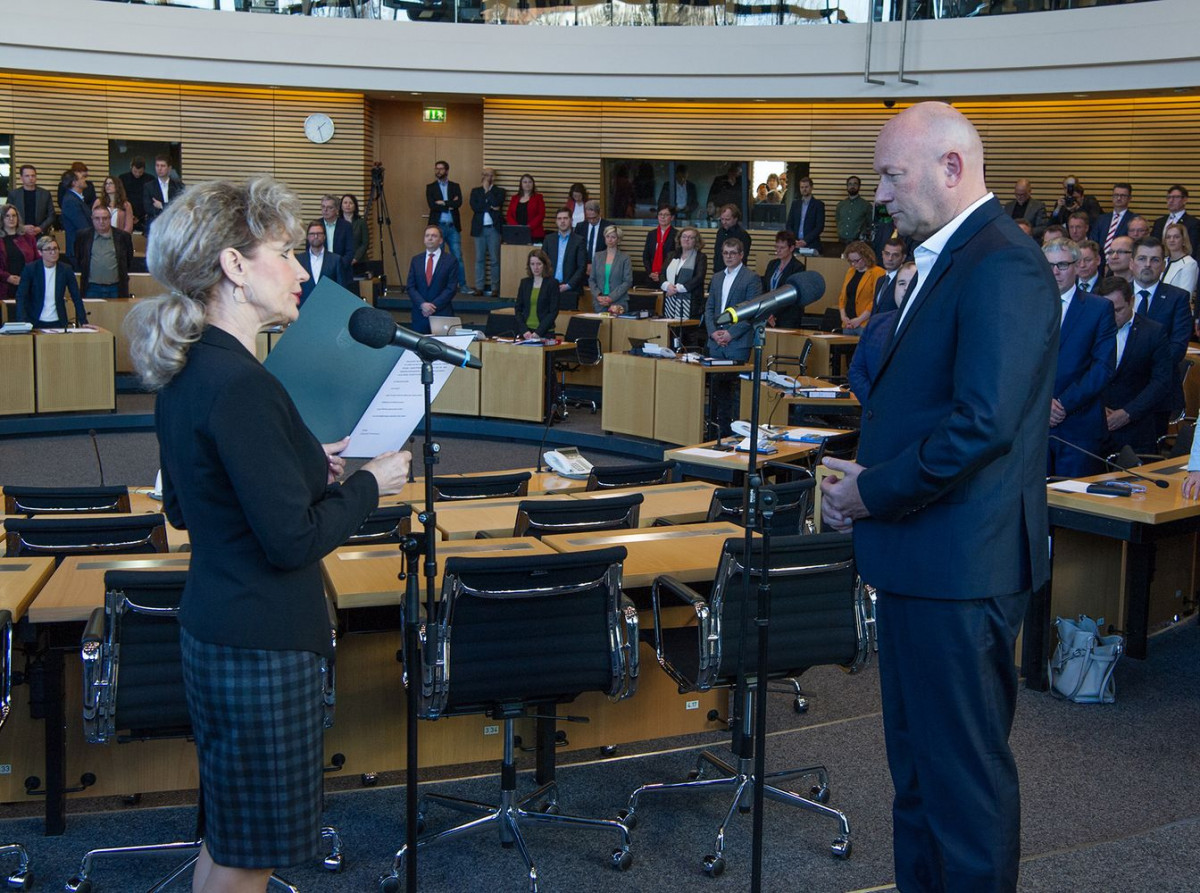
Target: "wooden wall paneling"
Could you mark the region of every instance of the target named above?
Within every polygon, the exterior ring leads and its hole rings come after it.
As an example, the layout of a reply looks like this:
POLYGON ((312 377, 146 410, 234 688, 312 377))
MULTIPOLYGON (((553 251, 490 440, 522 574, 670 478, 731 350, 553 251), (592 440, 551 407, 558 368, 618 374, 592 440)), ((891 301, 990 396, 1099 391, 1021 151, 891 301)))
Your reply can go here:
MULTIPOLYGON (((106 119, 105 138, 172 142, 180 140, 181 126, 181 94, 179 85, 111 81, 106 83, 106 119)), ((153 159, 147 159, 147 167, 152 176, 154 172, 153 159)), ((113 171, 118 175, 126 171, 113 171)))
POLYGON ((0 131, 11 134, 15 125, 12 79, 5 75, 0 75, 0 131))
POLYGON ((54 193, 60 176, 74 161, 82 161, 93 171, 105 171, 108 157, 107 108, 104 82, 95 80, 11 76, 15 119, 12 130, 15 164, 32 163, 38 168, 40 184, 54 193))
POLYGON ((364 143, 363 98, 360 94, 310 93, 295 91, 275 91, 273 95, 272 144, 274 154, 273 169, 276 176, 286 182, 302 196, 306 215, 314 218, 320 215, 320 196, 327 193, 340 197, 347 192, 361 193, 363 172, 360 168, 364 143), (334 137, 325 144, 313 144, 303 134, 305 117, 316 112, 324 112, 330 116, 336 128, 334 137))

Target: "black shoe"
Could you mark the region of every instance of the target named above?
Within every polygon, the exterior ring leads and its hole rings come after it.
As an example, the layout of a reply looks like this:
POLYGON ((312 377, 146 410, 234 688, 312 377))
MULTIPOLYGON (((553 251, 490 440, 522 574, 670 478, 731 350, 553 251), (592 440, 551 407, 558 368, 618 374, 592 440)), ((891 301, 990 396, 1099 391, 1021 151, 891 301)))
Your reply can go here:
POLYGON ((490 289, 483 291, 483 296, 489 298, 494 297, 494 292, 490 289))

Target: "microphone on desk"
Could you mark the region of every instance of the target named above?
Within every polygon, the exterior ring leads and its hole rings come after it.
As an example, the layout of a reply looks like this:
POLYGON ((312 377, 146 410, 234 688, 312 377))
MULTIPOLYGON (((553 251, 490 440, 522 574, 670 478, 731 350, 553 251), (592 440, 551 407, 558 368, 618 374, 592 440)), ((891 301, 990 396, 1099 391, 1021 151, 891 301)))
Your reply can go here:
POLYGON ((481 360, 469 352, 444 343, 433 337, 422 335, 395 324, 388 312, 370 307, 361 307, 349 316, 348 333, 356 341, 370 347, 379 349, 393 344, 412 351, 425 361, 441 361, 457 367, 478 369, 482 367, 481 360))
POLYGON ((718 328, 741 322, 752 322, 761 318, 775 315, 780 311, 798 302, 803 306, 813 303, 823 296, 825 289, 825 281, 821 273, 806 271, 790 276, 785 285, 764 294, 753 300, 728 308, 716 318, 718 328))
MULTIPOLYGON (((1106 466, 1116 471, 1127 474, 1139 480, 1151 483, 1160 488, 1167 488, 1171 485, 1166 480, 1151 478, 1136 472, 1127 467, 1091 452, 1070 441, 1064 439, 1054 434, 1049 434, 1050 439, 1057 441, 1103 463, 1106 466)), ((1124 461, 1137 460, 1136 454, 1130 446, 1126 445, 1119 451, 1118 456, 1124 461)))

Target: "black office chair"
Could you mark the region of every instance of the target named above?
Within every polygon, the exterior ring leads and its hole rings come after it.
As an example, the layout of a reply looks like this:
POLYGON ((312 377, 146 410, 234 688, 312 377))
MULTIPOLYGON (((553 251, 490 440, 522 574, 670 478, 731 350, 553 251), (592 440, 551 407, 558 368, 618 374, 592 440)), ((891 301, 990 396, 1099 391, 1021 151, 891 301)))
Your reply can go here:
POLYGON ((380 506, 370 513, 353 535, 346 541, 346 545, 365 545, 383 543, 399 543, 403 537, 410 532, 411 524, 412 506, 405 504, 380 506))
POLYGON ((4 486, 5 515, 60 515, 74 513, 129 513, 131 509, 128 488, 124 486, 86 487, 42 487, 4 486))
MULTIPOLYGON (((472 816, 466 823, 422 836, 418 848, 494 826, 504 847, 516 845, 526 865, 531 891, 538 891, 539 874, 525 843, 521 826, 531 823, 612 830, 621 841, 608 860, 615 869, 626 870, 632 861, 628 831, 620 822, 558 814, 558 788, 553 781, 523 796, 518 793, 514 751, 514 721, 553 704, 569 702, 584 692, 602 692, 615 702, 633 695, 638 677, 638 629, 636 608, 621 590, 621 565, 627 550, 620 547, 578 553, 516 558, 448 558, 437 619, 424 632, 422 647, 432 654, 405 656, 407 685, 420 673, 420 715, 424 720, 479 712, 504 721, 500 803, 482 803, 426 792, 418 803, 418 815, 423 823, 430 803, 439 803, 472 816)), ((402 887, 407 844, 396 853, 391 873, 380 880, 380 893, 397 893, 402 887)))
MULTIPOLYGON (((12 701, 12 656, 13 622, 11 611, 0 609, 0 729, 4 725, 11 711, 12 701)), ((20 890, 33 889, 34 876, 30 868, 30 861, 26 848, 19 843, 0 845, 0 856, 16 855, 20 860, 17 869, 5 879, 8 888, 20 890)))
POLYGON ((637 529, 639 521, 640 507, 644 499, 641 492, 601 499, 528 500, 519 503, 513 536, 529 536, 539 539, 550 535, 628 529, 637 529))
POLYGON ((65 557, 75 555, 165 553, 168 549, 164 515, 158 513, 81 518, 9 518, 4 521, 6 533, 6 555, 10 557, 31 556, 53 556, 60 565, 65 557))
POLYGON ((490 338, 515 338, 517 334, 515 314, 511 313, 504 313, 496 311, 491 311, 485 325, 485 337, 490 338))
MULTIPOLYGON (((805 524, 812 512, 815 480, 811 473, 804 469, 797 469, 806 476, 794 480, 773 484, 762 489, 771 491, 777 499, 769 521, 772 536, 800 535, 805 532, 805 524)), ((743 507, 744 488, 740 487, 730 487, 714 490, 706 521, 729 521, 745 527, 743 507)))
POLYGON ((435 501, 448 501, 503 497, 522 497, 528 495, 528 489, 531 472, 463 476, 459 477, 433 477, 432 484, 435 501))
POLYGON ((585 489, 589 491, 608 489, 649 486, 672 483, 678 469, 678 464, 672 461, 664 462, 638 463, 619 465, 593 466, 589 474, 585 489))
MULTIPOLYGON (((792 677, 815 665, 839 665, 854 673, 869 659, 872 616, 856 572, 850 535, 822 534, 771 539, 771 570, 770 665, 760 673, 754 632, 744 651, 750 690, 741 711, 741 726, 734 733, 734 763, 708 753, 701 754, 687 782, 642 785, 633 794, 621 818, 631 829, 637 822, 639 800, 645 793, 730 790, 735 794, 716 837, 716 850, 702 859, 703 872, 717 877, 725 868, 723 853, 726 831, 736 812, 750 810, 753 797, 753 703, 761 678, 792 677), (704 773, 715 768, 725 777, 705 778, 704 773)), ((744 610, 755 612, 762 559, 762 541, 754 543, 748 586, 742 561, 744 540, 727 539, 709 599, 669 575, 657 578, 652 593, 655 622, 654 640, 659 663, 684 692, 736 686, 736 667, 744 610), (696 625, 665 629, 660 620, 664 603, 677 600, 696 612, 696 625), (752 602, 747 606, 742 599, 747 588, 752 602)), ((851 852, 850 827, 845 814, 828 806, 829 782, 827 770, 820 765, 768 772, 764 787, 766 798, 834 818, 840 829, 830 848, 835 857, 848 858, 851 852), (776 782, 797 777, 815 778, 809 798, 776 786, 776 782)), ((755 630, 752 620, 745 627, 755 630)))
POLYGON ((767 373, 788 370, 795 370, 785 373, 797 377, 807 375, 807 364, 813 345, 811 338, 806 338, 803 346, 799 355, 791 355, 783 354, 773 355, 767 360, 767 373))
POLYGON ((566 397, 566 374, 580 369, 598 365, 602 362, 603 354, 598 336, 599 332, 600 320, 573 316, 569 322, 564 337, 565 341, 575 343, 575 350, 558 354, 553 363, 553 371, 558 373, 560 378, 555 410, 563 420, 568 417, 567 404, 580 407, 589 406, 594 415, 598 409, 595 401, 566 397))
MULTIPOLYGON (((177 616, 187 571, 110 570, 105 573, 105 606, 94 610, 81 638, 84 734, 89 743, 102 744, 193 737, 184 688, 177 616)), ((162 890, 192 867, 203 843, 204 806, 202 795, 198 808, 196 839, 158 844, 93 849, 83 856, 78 873, 65 884, 68 893, 90 893, 95 886, 91 876, 94 861, 107 856, 186 854, 185 861, 151 889, 162 890)), ((341 843, 334 828, 322 828, 322 837, 333 846, 324 863, 329 870, 342 870, 341 843)), ((332 666, 323 664, 327 728, 332 723, 333 693, 332 666)), ((271 887, 294 892, 296 888, 276 876, 271 878, 271 887)))

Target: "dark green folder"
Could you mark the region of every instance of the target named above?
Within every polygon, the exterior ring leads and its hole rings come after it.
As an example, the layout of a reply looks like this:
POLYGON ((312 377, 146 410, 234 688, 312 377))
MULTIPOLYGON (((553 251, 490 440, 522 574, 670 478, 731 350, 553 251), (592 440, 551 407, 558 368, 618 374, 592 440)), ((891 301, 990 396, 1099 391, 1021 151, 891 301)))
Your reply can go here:
POLYGON ((371 348, 354 341, 348 333, 348 321, 354 311, 366 305, 362 300, 328 279, 322 279, 304 303, 297 321, 288 327, 263 364, 285 387, 311 431, 323 443, 335 442, 350 434, 403 352, 399 347, 371 348))

